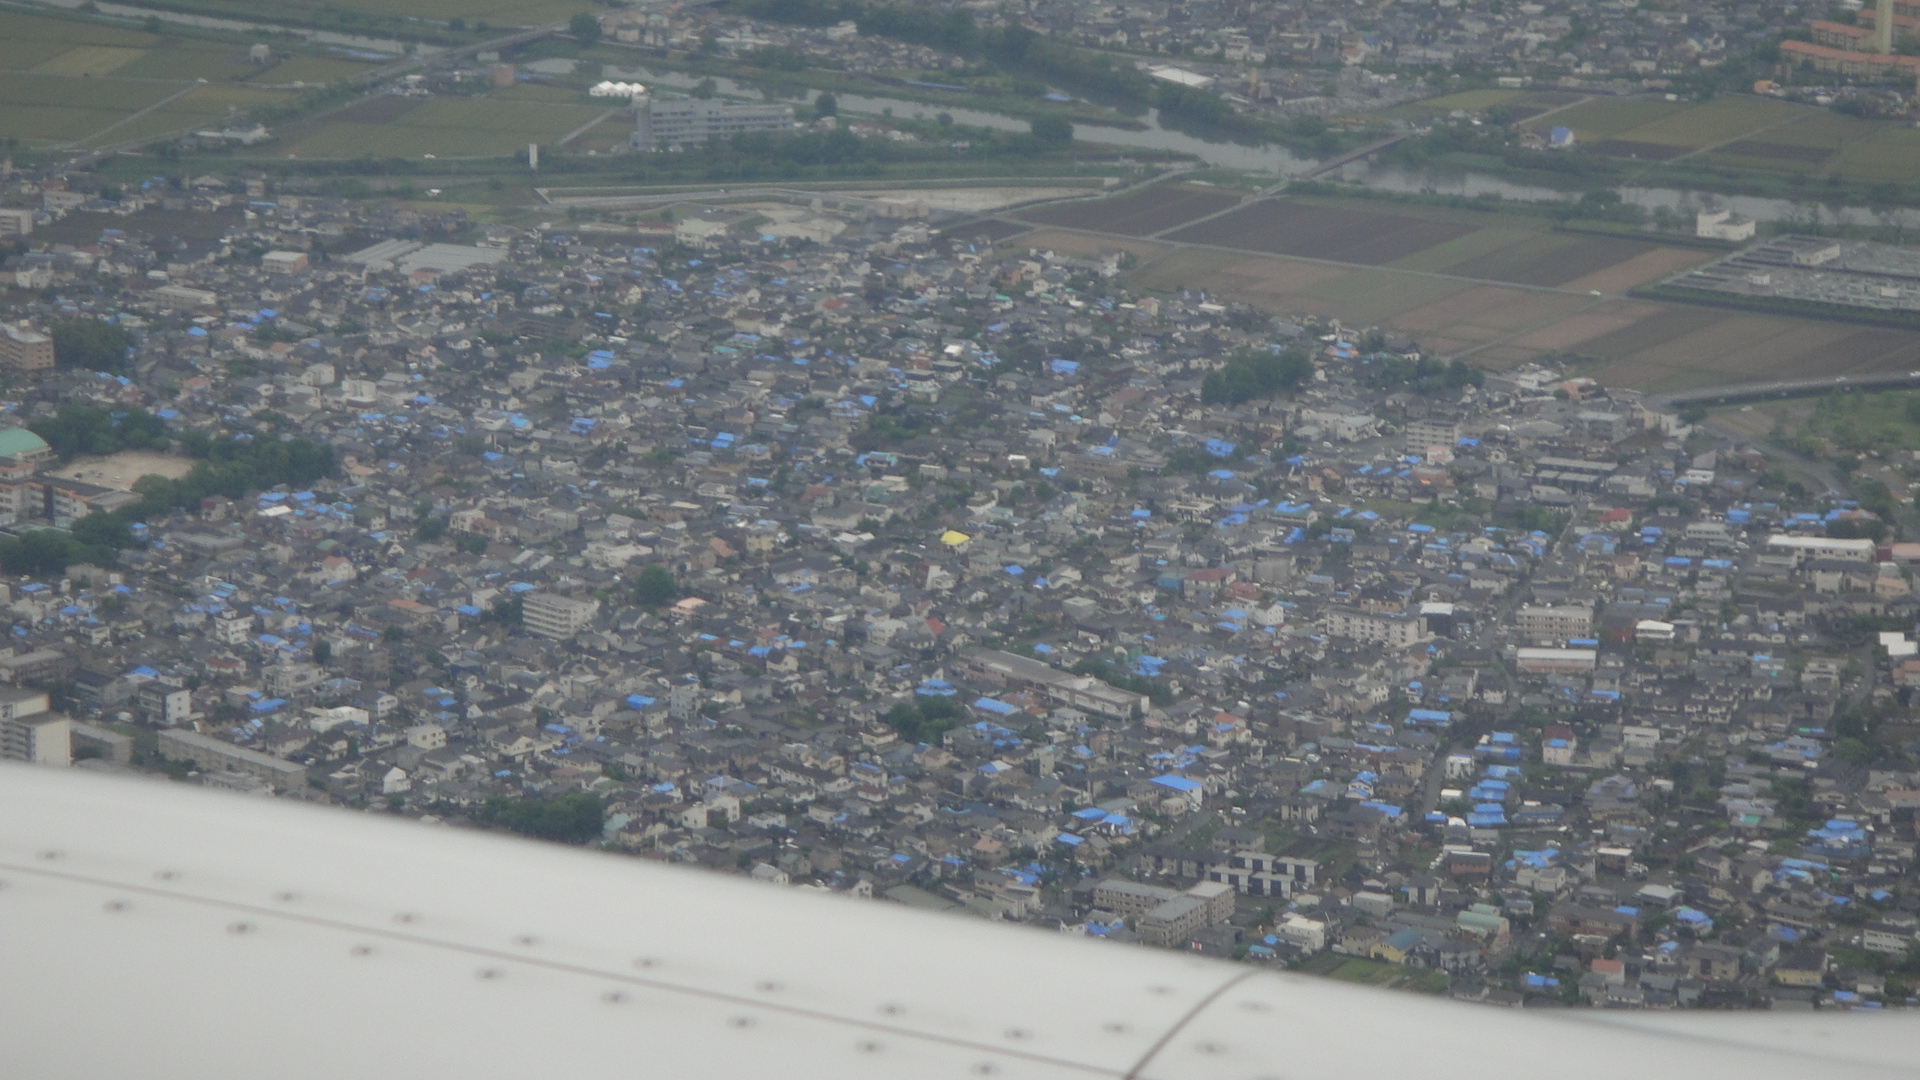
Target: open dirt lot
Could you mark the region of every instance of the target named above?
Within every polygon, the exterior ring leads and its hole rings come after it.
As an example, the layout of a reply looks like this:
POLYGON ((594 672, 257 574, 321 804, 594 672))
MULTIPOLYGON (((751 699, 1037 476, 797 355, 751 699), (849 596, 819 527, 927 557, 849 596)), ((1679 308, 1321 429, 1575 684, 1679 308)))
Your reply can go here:
POLYGON ((1182 242, 1213 245, 1288 256, 1298 256, 1372 265, 1385 264, 1476 231, 1467 227, 1405 216, 1273 199, 1263 200, 1214 219, 1180 230, 1169 238, 1182 242))
POLYGON ((146 475, 160 475, 170 479, 185 477, 196 463, 193 459, 145 452, 132 451, 104 457, 80 458, 50 473, 55 476, 130 492, 135 481, 146 475))
POLYGON ((1184 184, 1172 184, 1114 198, 1058 206, 1037 208, 1022 214, 1023 218, 1042 224, 1102 231, 1134 236, 1147 236, 1234 206, 1240 201, 1240 195, 1213 188, 1184 184))

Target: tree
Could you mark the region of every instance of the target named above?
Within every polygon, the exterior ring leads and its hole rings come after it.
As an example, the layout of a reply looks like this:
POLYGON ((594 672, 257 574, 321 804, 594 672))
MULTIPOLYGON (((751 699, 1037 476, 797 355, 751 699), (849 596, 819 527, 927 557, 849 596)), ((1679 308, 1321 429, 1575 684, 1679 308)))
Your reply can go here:
POLYGON ((134 409, 120 415, 89 406, 69 404, 62 406, 54 416, 39 418, 28 424, 28 428, 46 441, 59 457, 66 459, 81 455, 108 455, 131 449, 164 449, 168 443, 168 430, 165 422, 144 409, 134 409))
POLYGON ((1043 143, 1058 147, 1071 143, 1074 135, 1073 125, 1066 117, 1056 114, 1047 114, 1033 119, 1030 126, 1032 134, 1043 143))
POLYGON ((635 579, 634 594, 637 601, 644 606, 657 607, 670 603, 679 596, 679 585, 671 573, 662 566, 652 565, 643 569, 635 579))
POLYGON ((118 372, 127 366, 129 352, 135 343, 132 334, 124 328, 95 319, 81 318, 56 323, 53 328, 56 364, 60 367, 97 371, 118 372))
POLYGON ((937 744, 945 732, 953 727, 962 716, 962 710, 951 698, 931 696, 922 698, 917 706, 914 702, 901 702, 893 706, 884 717, 886 723, 897 731, 903 739, 914 743, 937 744))
POLYGON ((820 117, 837 116, 838 112, 837 100, 833 94, 822 92, 814 99, 813 108, 815 115, 820 117))
POLYGON ((1314 371, 1312 360, 1303 350, 1289 349, 1282 352, 1246 351, 1233 356, 1222 369, 1209 373, 1202 381, 1202 399, 1205 404, 1236 404, 1286 391, 1297 390, 1312 379, 1314 371))
POLYGON ((494 796, 488 799, 479 816, 482 822, 536 838, 576 844, 583 844, 599 837, 603 828, 605 805, 600 797, 584 791, 574 791, 543 799, 494 796))
POLYGON ((332 646, 330 641, 323 639, 315 641, 312 650, 312 656, 315 663, 324 666, 332 660, 332 646))
POLYGON ((583 45, 591 45, 598 41, 602 32, 599 19, 587 11, 574 14, 568 23, 570 34, 583 45))

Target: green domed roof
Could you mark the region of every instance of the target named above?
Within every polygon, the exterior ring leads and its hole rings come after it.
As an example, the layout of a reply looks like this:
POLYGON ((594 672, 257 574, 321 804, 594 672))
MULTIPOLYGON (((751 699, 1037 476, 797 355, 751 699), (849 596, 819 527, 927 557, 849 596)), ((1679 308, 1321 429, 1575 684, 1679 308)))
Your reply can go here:
POLYGON ((50 449, 49 444, 38 435, 23 427, 0 429, 0 456, 11 456, 44 452, 50 449))

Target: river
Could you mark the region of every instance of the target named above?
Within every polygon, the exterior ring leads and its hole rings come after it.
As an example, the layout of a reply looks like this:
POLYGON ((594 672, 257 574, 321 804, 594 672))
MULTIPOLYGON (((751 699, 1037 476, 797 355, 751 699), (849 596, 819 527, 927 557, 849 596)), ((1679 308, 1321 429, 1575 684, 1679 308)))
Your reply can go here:
MULTIPOLYGON (((94 0, 93 8, 101 14, 122 18, 139 19, 155 18, 161 21, 202 28, 242 33, 289 34, 314 42, 383 55, 366 59, 396 59, 406 54, 407 42, 274 24, 196 15, 94 0)), ((87 0, 36 0, 51 6, 76 9, 86 6, 87 0)), ((434 46, 416 45, 416 52, 421 55, 429 55, 440 50, 434 46)))
MULTIPOLYGON (((1760 221, 1898 226, 1920 229, 1920 209, 1876 210, 1862 206, 1838 206, 1765 197, 1709 195, 1673 187, 1633 186, 1618 189, 1624 201, 1651 211, 1661 207, 1687 214, 1711 204, 1760 221)), ((1280 146, 1252 146, 1204 140, 1161 126, 1156 109, 1143 116, 1144 130, 1130 130, 1085 124, 1078 125, 1078 138, 1112 145, 1189 153, 1210 165, 1272 173, 1276 179, 1305 172, 1319 163, 1280 146)), ((1341 169, 1341 179, 1388 191, 1470 196, 1495 194, 1504 199, 1528 201, 1563 201, 1577 196, 1553 187, 1522 183, 1459 167, 1439 166, 1410 170, 1380 163, 1354 162, 1341 169)), ((888 112, 902 118, 930 119, 945 111, 957 123, 1003 130, 1027 130, 1027 121, 979 109, 955 105, 934 105, 890 97, 836 93, 837 104, 845 112, 877 116, 888 112)), ((703 82, 703 76, 638 67, 620 73, 608 67, 607 77, 632 79, 683 90, 703 82)), ((719 95, 747 99, 763 97, 760 88, 722 77, 713 79, 719 95)))

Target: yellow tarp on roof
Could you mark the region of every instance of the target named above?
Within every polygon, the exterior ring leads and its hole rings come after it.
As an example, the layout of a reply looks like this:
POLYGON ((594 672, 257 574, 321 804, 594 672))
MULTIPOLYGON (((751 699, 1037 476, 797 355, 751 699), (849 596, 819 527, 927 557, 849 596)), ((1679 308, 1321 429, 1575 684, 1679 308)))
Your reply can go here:
POLYGON ((947 530, 940 538, 941 542, 949 546, 956 546, 969 542, 971 537, 955 530, 947 530))

